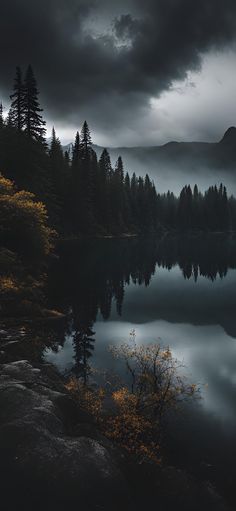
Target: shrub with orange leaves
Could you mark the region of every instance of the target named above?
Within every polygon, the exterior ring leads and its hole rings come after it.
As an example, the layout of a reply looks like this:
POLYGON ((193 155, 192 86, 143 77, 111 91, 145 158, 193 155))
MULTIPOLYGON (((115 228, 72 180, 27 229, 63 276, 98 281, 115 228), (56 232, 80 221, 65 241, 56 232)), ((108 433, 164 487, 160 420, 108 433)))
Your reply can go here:
POLYGON ((196 385, 189 384, 183 376, 180 376, 180 369, 184 366, 178 360, 174 358, 169 347, 163 348, 160 344, 156 343, 145 345, 138 345, 136 341, 135 331, 131 331, 130 342, 121 344, 120 346, 112 347, 110 349, 114 357, 123 359, 130 377, 130 393, 136 397, 136 408, 139 412, 152 420, 160 422, 163 416, 168 410, 176 407, 181 401, 189 398, 198 393, 199 389, 196 385))
POLYGON ((0 312, 3 316, 16 315, 24 316, 41 315, 43 312, 43 295, 42 291, 45 280, 45 267, 46 259, 52 247, 53 240, 55 233, 49 227, 47 223, 47 214, 45 206, 40 202, 36 201, 35 196, 31 193, 23 190, 17 191, 13 182, 4 178, 0 173, 0 291, 0 312))
POLYGON ((43 203, 35 200, 35 196, 31 193, 23 190, 17 191, 14 185, 10 180, 6 179, 0 173, 0 235, 1 245, 15 252, 28 259, 33 257, 35 261, 45 257, 49 252, 52 246, 52 239, 55 234, 47 225, 47 214, 45 206, 43 203))
POLYGON ((131 394, 127 388, 123 387, 112 394, 113 400, 117 408, 116 412, 107 419, 105 426, 105 432, 106 436, 114 441, 131 454, 138 458, 138 461, 151 460, 159 464, 160 460, 160 448, 158 443, 154 441, 153 434, 153 427, 151 422, 137 410, 137 397, 133 394, 131 394))
POLYGON ((67 383, 66 387, 77 396, 80 405, 95 418, 104 435, 116 443, 139 461, 150 460, 156 463, 160 463, 161 459, 160 443, 161 439, 161 424, 164 414, 170 409, 174 408, 183 400, 194 396, 200 391, 196 384, 188 384, 185 379, 178 374, 178 370, 182 365, 173 357, 169 348, 164 348, 157 344, 137 346, 135 334, 132 333, 130 342, 111 349, 114 356, 124 360, 131 378, 130 387, 123 385, 115 389, 111 389, 110 393, 101 388, 93 390, 86 384, 80 382, 74 378, 67 383), (105 397, 109 397, 109 407, 104 407, 105 397))
POLYGON ((74 377, 71 377, 65 386, 67 390, 74 394, 78 401, 81 408, 90 414, 95 418, 97 422, 101 424, 102 418, 103 401, 105 396, 105 392, 103 388, 99 387, 98 389, 94 389, 90 388, 87 384, 83 383, 78 379, 74 377))

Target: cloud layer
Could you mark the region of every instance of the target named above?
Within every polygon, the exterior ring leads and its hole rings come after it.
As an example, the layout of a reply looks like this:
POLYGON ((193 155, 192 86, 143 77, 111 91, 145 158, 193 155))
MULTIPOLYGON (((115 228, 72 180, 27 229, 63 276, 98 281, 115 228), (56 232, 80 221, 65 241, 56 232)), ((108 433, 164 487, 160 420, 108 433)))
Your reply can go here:
POLYGON ((6 97, 10 89, 16 64, 25 67, 30 62, 37 76, 40 87, 42 100, 49 119, 62 127, 80 125, 85 116, 99 134, 122 141, 121 131, 123 126, 129 141, 129 130, 133 132, 135 124, 140 123, 150 108, 150 99, 159 95, 170 88, 174 81, 184 80, 189 72, 199 70, 203 55, 210 51, 217 51, 234 44, 234 37, 236 25, 236 4, 234 0, 149 0, 131 0, 124 2, 117 0, 112 3, 108 0, 43 0, 39 3, 27 0, 4 2, 1 8, 0 36, 1 60, 0 93, 6 97))

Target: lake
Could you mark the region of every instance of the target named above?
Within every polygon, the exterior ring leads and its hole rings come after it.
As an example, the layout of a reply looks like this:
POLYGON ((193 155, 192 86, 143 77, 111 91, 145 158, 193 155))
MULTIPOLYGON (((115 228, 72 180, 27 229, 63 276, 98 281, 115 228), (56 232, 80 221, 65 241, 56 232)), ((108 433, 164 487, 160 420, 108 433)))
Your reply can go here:
POLYGON ((192 382, 201 385, 201 399, 187 405, 166 423, 165 455, 168 462, 186 468, 212 484, 229 498, 232 494, 236 473, 235 465, 236 449, 236 306, 236 238, 232 235, 213 234, 215 235, 166 236, 161 239, 92 240, 86 243, 66 242, 59 247, 60 259, 53 265, 49 285, 49 294, 52 303, 68 314, 68 321, 53 348, 44 349, 44 359, 54 364, 61 372, 83 378, 89 375, 91 367, 97 369, 97 380, 103 371, 114 372, 126 379, 125 371, 120 361, 114 360, 108 348, 128 340, 130 331, 135 330, 137 343, 160 343, 171 348, 173 355, 183 362, 185 375, 192 382))

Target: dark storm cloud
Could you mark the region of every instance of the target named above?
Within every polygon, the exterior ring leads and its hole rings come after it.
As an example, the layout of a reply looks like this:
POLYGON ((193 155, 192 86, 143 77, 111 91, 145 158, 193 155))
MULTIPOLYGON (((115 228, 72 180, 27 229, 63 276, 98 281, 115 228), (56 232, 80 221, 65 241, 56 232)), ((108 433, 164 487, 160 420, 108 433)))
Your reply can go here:
POLYGON ((117 0, 114 4, 115 19, 112 19, 111 1, 51 0, 36 2, 29 0, 3 0, 1 7, 0 36, 1 75, 0 80, 0 92, 7 94, 16 65, 26 66, 30 62, 34 67, 40 86, 43 101, 49 117, 62 122, 75 122, 87 117, 98 130, 115 130, 120 122, 129 123, 148 102, 149 98, 169 88, 174 79, 183 79, 188 70, 198 69, 201 62, 201 54, 212 48, 221 48, 231 42, 235 34, 236 8, 235 0, 149 0, 134 0, 123 4, 117 0), (102 23, 103 15, 106 22, 106 26, 102 23), (119 4, 121 12, 117 15, 119 4))
POLYGON ((114 32, 118 39, 125 40, 130 40, 131 42, 136 38, 139 33, 142 33, 142 28, 143 24, 142 21, 135 19, 130 15, 132 14, 123 14, 114 20, 114 32))

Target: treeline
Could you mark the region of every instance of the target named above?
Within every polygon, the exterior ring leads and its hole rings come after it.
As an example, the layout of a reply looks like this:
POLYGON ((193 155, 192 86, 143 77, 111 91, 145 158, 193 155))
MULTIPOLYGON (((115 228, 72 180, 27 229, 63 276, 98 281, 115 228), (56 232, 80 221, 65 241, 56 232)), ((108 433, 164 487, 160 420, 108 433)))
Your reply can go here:
POLYGON ((236 202, 233 197, 228 198, 226 189, 223 185, 212 187, 203 195, 195 185, 193 191, 189 185, 184 187, 178 198, 171 191, 166 194, 158 194, 154 185, 147 174, 145 178, 132 175, 125 171, 121 155, 113 168, 108 150, 104 149, 99 159, 93 147, 89 126, 85 120, 81 132, 77 131, 74 142, 69 151, 64 151, 53 127, 50 144, 46 145, 45 132, 45 123, 39 101, 39 93, 32 68, 29 66, 23 80, 21 69, 17 68, 11 100, 11 104, 6 121, 3 117, 3 107, 0 105, 0 167, 8 178, 12 179, 21 188, 31 191, 47 205, 50 224, 62 234, 69 235, 139 233, 154 233, 161 229, 225 231, 236 228, 236 202))
POLYGON ((156 212, 157 198, 155 187, 147 175, 143 178, 134 176, 130 179, 129 174, 125 173, 122 158, 119 157, 113 169, 108 151, 104 149, 99 160, 93 148, 90 131, 86 120, 82 128, 81 133, 77 132, 71 153, 63 152, 60 141, 53 130, 49 153, 52 168, 56 194, 62 201, 61 206, 66 214, 68 229, 72 227, 74 232, 80 232, 86 234, 103 233, 148 232, 155 232, 159 224, 156 212))
POLYGON ((23 81, 21 69, 17 68, 13 91, 11 95, 11 104, 7 118, 3 119, 3 105, 0 106, 0 165, 7 177, 14 180, 18 186, 36 193, 38 197, 46 203, 49 213, 50 222, 61 232, 68 234, 106 234, 150 232, 156 231, 159 225, 156 213, 156 192, 155 187, 148 176, 136 178, 135 173, 132 178, 124 171, 123 160, 119 157, 113 169, 108 151, 104 149, 99 160, 93 148, 90 131, 85 120, 81 132, 77 132, 71 152, 64 151, 53 127, 50 145, 47 146, 45 136, 45 122, 42 117, 38 96, 38 88, 31 66, 28 67, 23 81))
POLYGON ((185 186, 182 190, 178 199, 174 194, 169 191, 165 194, 157 196, 157 215, 161 224, 169 229, 213 231, 228 231, 236 228, 236 202, 234 197, 228 198, 226 187, 221 183, 219 187, 215 186, 210 187, 205 193, 200 192, 196 184, 193 189, 189 186, 185 186))
POLYGON ((144 241, 139 238, 128 240, 109 240, 105 243, 101 240, 74 241, 59 244, 58 251, 59 257, 49 274, 48 291, 50 303, 70 317, 70 321, 65 325, 66 331, 62 339, 66 339, 66 334, 73 334, 76 366, 75 370, 77 375, 82 375, 94 348, 95 335, 94 327, 99 311, 105 321, 110 318, 112 306, 116 305, 117 313, 121 316, 125 293, 126 284, 131 284, 149 286, 155 272, 158 276, 159 268, 170 269, 178 265, 185 279, 193 279, 196 283, 200 277, 204 277, 212 281, 225 278, 229 269, 236 269, 236 248, 235 237, 222 234, 205 234, 200 235, 164 236, 160 239, 156 237, 150 237, 144 241))

